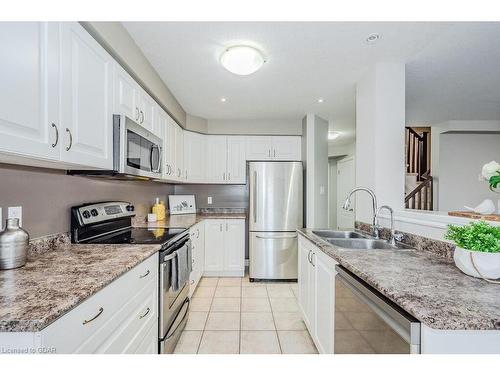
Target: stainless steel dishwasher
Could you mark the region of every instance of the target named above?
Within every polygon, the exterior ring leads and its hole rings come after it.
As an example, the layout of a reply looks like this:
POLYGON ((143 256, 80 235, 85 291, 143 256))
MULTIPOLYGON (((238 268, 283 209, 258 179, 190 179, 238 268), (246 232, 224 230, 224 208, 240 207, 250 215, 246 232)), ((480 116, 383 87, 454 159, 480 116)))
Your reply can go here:
POLYGON ((334 353, 339 354, 420 354, 420 322, 390 301, 346 269, 337 265, 336 269, 337 273, 335 283, 334 353))

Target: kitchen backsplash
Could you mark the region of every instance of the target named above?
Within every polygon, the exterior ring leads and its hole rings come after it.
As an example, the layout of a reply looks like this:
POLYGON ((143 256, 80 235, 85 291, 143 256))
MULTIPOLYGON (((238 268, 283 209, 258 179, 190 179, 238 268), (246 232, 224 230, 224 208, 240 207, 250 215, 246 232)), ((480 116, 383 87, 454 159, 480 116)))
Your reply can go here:
POLYGON ((22 206, 23 222, 23 228, 27 230, 31 238, 35 238, 53 234, 69 232, 70 228, 70 207, 88 202, 112 200, 119 200, 130 201, 136 208, 136 215, 140 217, 145 216, 154 202, 155 197, 159 197, 168 205, 168 195, 174 193, 174 185, 144 181, 130 181, 70 176, 66 175, 64 171, 0 164, 0 206, 4 212, 2 216, 5 220, 7 213, 7 208, 13 206, 22 206))
POLYGON ((248 185, 226 185, 204 184, 195 185, 193 184, 188 184, 186 185, 175 185, 175 194, 180 195, 185 195, 194 194, 196 198, 196 205, 197 209, 208 208, 243 208, 248 209, 248 185), (208 197, 212 197, 212 204, 208 204, 208 197))
MULTIPOLYGON (((428 238, 406 232, 396 231, 396 233, 403 234, 403 239, 401 242, 415 249, 428 252, 446 259, 452 261, 455 247, 453 244, 446 242, 428 238)), ((372 228, 371 224, 355 221, 355 228, 361 231, 371 234, 372 228)), ((380 237, 384 239, 388 239, 390 235, 390 229, 383 227, 380 231, 380 237)))

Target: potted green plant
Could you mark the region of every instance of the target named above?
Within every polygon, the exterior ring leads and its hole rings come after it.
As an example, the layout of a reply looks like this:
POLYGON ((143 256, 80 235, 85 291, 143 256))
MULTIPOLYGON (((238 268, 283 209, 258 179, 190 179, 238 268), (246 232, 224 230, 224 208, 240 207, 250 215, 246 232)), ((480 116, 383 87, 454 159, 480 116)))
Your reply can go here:
POLYGON ((494 226, 484 221, 478 221, 462 226, 449 225, 446 233, 445 238, 454 241, 456 245, 454 256, 454 260, 457 267, 466 274, 472 276, 487 279, 500 279, 500 226, 494 226))

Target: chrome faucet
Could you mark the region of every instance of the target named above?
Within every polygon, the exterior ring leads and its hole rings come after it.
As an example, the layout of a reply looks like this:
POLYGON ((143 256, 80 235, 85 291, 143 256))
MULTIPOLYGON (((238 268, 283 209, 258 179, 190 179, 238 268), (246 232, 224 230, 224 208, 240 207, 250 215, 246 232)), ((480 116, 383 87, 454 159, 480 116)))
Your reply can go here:
POLYGON ((400 242, 403 238, 403 237, 400 233, 398 236, 395 232, 394 223, 394 213, 393 209, 389 206, 385 205, 381 205, 383 206, 380 206, 377 212, 376 216, 377 226, 378 224, 378 217, 380 213, 383 209, 386 209, 390 214, 390 236, 388 240, 386 241, 388 242, 393 246, 397 246, 396 244, 396 240, 400 242))
POLYGON ((375 239, 379 239, 379 230, 377 218, 377 199, 375 193, 371 189, 364 187, 356 187, 349 192, 344 203, 343 208, 345 210, 349 210, 351 203, 351 197, 355 192, 360 191, 364 191, 368 193, 372 198, 373 220, 372 224, 373 224, 372 234, 375 239))

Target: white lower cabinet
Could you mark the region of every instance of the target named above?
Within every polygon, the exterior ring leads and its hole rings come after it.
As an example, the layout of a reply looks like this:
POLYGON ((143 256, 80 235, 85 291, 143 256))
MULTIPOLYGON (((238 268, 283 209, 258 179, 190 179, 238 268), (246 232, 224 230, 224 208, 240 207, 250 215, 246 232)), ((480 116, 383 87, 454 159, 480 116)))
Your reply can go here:
POLYGON ((334 304, 335 298, 335 265, 338 263, 333 259, 324 253, 314 245, 303 237, 299 236, 298 284, 299 290, 299 304, 302 315, 310 334, 314 341, 319 352, 329 354, 334 354, 334 316, 335 308, 334 304))
POLYGON ((189 297, 192 296, 200 280, 203 275, 205 264, 205 222, 201 222, 193 226, 190 230, 190 234, 192 250, 192 271, 190 275, 190 282, 189 297))
POLYGON ((55 348, 57 353, 157 353, 158 323, 158 254, 156 253, 149 258, 119 278, 41 331, 41 346, 47 348, 55 348))
POLYGON ((205 263, 204 276, 227 276, 240 277, 244 276, 245 234, 245 219, 224 219, 220 220, 208 219, 205 225, 205 263))

